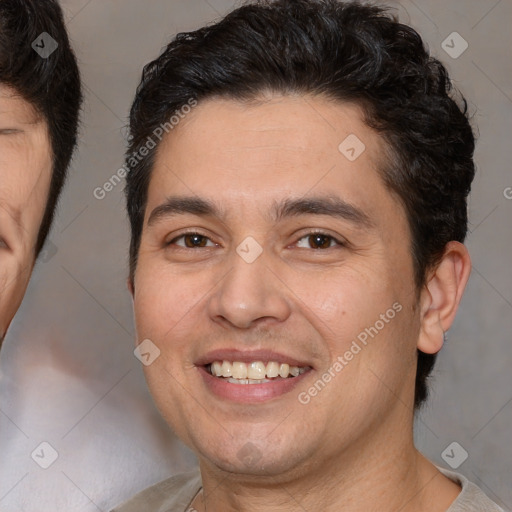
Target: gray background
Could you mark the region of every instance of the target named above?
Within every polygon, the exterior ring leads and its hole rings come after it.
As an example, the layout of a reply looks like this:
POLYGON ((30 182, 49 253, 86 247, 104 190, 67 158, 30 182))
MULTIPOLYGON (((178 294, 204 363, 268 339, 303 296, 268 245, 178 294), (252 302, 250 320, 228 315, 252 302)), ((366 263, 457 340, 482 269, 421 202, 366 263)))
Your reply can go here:
MULTIPOLYGON (((124 133, 128 109, 144 63, 155 57, 174 33, 194 29, 228 11, 235 3, 221 0, 67 0, 63 3, 70 32, 81 66, 86 92, 81 143, 44 259, 38 263, 26 299, 7 336, 0 359, 0 509, 5 512, 103 511, 148 485, 194 465, 193 455, 173 436, 158 415, 147 391, 139 363, 133 355, 134 337, 130 296, 126 289, 128 232, 121 184, 100 201, 93 196, 93 189, 108 180, 123 163, 124 133), (47 470, 37 466, 30 454, 45 440, 58 452, 58 459, 47 470)), ((387 2, 396 7, 402 20, 418 29, 434 54, 445 62, 455 83, 467 97, 480 133, 476 159, 479 168, 470 202, 471 231, 468 240, 474 266, 467 293, 434 373, 432 398, 417 422, 416 438, 419 447, 434 461, 447 467, 440 454, 455 440, 469 454, 458 470, 481 486, 493 499, 506 508, 512 507, 511 378, 512 272, 510 267, 512 206, 512 179, 509 162, 512 104, 510 21, 512 17, 512 0, 446 1, 387 2), (442 42, 456 30, 470 45, 459 58, 452 58, 442 49, 442 42)), ((464 453, 456 448, 456 458, 464 453)))

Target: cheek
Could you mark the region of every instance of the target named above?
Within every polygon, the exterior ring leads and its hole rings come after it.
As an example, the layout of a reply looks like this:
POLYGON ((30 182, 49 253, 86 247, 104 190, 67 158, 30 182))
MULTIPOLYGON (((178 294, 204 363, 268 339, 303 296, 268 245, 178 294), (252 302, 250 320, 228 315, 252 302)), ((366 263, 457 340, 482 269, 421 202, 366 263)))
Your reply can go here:
POLYGON ((140 262, 135 275, 134 307, 137 332, 139 342, 146 338, 152 339, 163 350, 169 347, 172 341, 172 349, 177 350, 176 340, 181 340, 181 335, 195 313, 203 304, 201 299, 209 288, 198 279, 199 274, 189 274, 185 275, 171 274, 165 271, 160 271, 153 266, 140 262))
MULTIPOLYGON (((301 299, 301 310, 325 342, 324 347, 329 356, 322 371, 336 374, 332 388, 333 394, 326 393, 318 402, 322 404, 347 400, 342 409, 356 407, 355 403, 365 403, 385 394, 385 389, 399 389, 404 380, 414 366, 416 354, 410 300, 406 302, 408 296, 391 278, 383 280, 384 271, 376 266, 372 268, 346 268, 337 275, 331 274, 328 280, 303 280, 300 291, 296 293, 301 299), (334 369, 333 364, 339 357, 343 358, 334 369), (347 397, 346 390, 351 390, 347 397)), ((294 286, 300 286, 298 280, 294 286)))
POLYGON ((11 260, 2 264, 0 255, 0 336, 4 332, 19 307, 28 284, 28 281, 33 261, 27 256, 21 260, 11 260))
POLYGON ((392 305, 395 292, 382 278, 378 279, 375 273, 367 269, 357 269, 346 266, 338 271, 314 278, 304 275, 300 279, 296 278, 294 283, 290 281, 290 287, 299 298, 298 304, 302 311, 326 338, 336 340, 341 343, 365 328, 369 322, 373 322, 392 305))
POLYGON ((11 159, 4 163, 5 167, 1 171, 0 180, 3 198, 14 210, 18 209, 22 212, 21 220, 28 243, 34 244, 37 236, 49 196, 52 173, 52 159, 48 152, 50 147, 27 148, 25 152, 12 154, 11 159))

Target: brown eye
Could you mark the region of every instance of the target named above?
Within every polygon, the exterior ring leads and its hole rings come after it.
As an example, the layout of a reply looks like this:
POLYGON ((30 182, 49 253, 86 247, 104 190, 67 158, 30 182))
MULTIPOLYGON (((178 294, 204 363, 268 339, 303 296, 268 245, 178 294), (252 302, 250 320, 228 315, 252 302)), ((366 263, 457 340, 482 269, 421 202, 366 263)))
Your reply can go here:
POLYGON ((320 249, 329 249, 335 245, 343 246, 344 244, 330 235, 323 233, 311 233, 301 238, 298 242, 298 246, 302 248, 309 248, 317 250, 320 249), (334 245, 332 243, 334 241, 334 245))
POLYGON ((199 233, 186 233, 170 241, 167 245, 176 245, 181 247, 190 248, 199 248, 206 247, 209 241, 212 246, 216 245, 209 240, 209 238, 199 233), (178 241, 183 241, 179 243, 178 241))
POLYGON ((313 234, 308 237, 310 245, 314 248, 320 248, 324 249, 330 247, 331 241, 332 241, 332 237, 320 234, 313 234))
POLYGON ((207 238, 199 234, 188 234, 184 236, 185 245, 190 248, 198 247, 202 247, 206 246, 206 244, 207 238))

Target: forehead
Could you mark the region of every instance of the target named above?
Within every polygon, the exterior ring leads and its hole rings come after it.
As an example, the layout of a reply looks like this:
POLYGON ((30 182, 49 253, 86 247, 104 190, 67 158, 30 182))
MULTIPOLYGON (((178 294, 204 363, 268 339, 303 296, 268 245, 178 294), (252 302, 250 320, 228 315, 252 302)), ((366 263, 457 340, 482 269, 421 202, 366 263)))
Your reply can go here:
POLYGON ((160 147, 172 146, 173 150, 185 144, 202 144, 203 151, 186 156, 190 158, 201 157, 206 151, 214 149, 217 156, 229 157, 230 151, 245 149, 248 155, 255 149, 260 153, 266 149, 270 155, 274 150, 303 153, 302 158, 307 154, 313 157, 318 154, 327 152, 336 154, 340 142, 349 134, 357 134, 368 141, 369 149, 365 156, 375 157, 373 146, 385 143, 380 136, 363 123, 363 110, 355 103, 343 103, 318 96, 289 95, 275 96, 259 101, 253 100, 243 102, 221 98, 214 98, 205 100, 181 118, 175 127, 164 140, 160 147))
POLYGON ((44 121, 43 120, 32 104, 27 101, 18 94, 16 90, 9 86, 0 83, 0 120, 4 120, 15 121, 24 125, 33 125, 44 121))
POLYGON ((320 97, 294 96, 276 96, 265 101, 245 103, 233 100, 215 98, 202 102, 180 120, 179 124, 166 136, 158 148, 149 188, 148 203, 162 201, 171 190, 173 194, 208 196, 228 203, 266 201, 269 205, 285 195, 301 196, 310 193, 330 193, 334 190, 352 190, 363 203, 370 200, 370 188, 373 194, 386 192, 378 171, 385 165, 387 152, 384 139, 364 123, 362 110, 355 104, 343 103, 320 97))

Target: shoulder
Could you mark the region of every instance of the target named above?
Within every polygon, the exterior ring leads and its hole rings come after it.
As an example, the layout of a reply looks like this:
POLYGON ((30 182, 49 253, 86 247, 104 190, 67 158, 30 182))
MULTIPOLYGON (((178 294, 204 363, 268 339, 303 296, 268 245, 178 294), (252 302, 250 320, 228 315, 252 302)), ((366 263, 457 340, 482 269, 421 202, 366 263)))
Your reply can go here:
POLYGON ((505 512, 499 506, 487 497, 479 487, 472 483, 465 477, 461 474, 438 467, 438 470, 453 481, 459 484, 462 489, 456 500, 451 505, 447 512, 505 512))
POLYGON ((111 512, 139 512, 143 510, 150 512, 185 512, 190 503, 201 487, 201 478, 198 468, 194 471, 177 475, 156 484, 142 491, 121 505, 113 509, 111 512))

